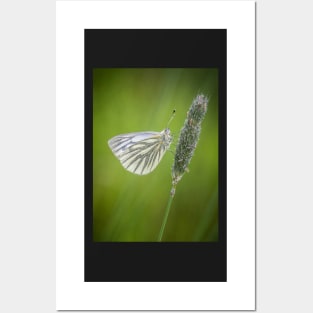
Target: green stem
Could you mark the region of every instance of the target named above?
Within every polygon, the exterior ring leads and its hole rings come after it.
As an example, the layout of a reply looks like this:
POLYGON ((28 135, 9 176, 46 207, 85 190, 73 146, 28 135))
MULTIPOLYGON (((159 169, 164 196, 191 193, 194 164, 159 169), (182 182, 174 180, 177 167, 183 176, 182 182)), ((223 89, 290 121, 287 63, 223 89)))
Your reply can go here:
POLYGON ((167 221, 171 206, 174 195, 175 194, 171 194, 169 198, 165 213, 160 231, 158 238, 158 242, 161 242, 163 234, 167 221))

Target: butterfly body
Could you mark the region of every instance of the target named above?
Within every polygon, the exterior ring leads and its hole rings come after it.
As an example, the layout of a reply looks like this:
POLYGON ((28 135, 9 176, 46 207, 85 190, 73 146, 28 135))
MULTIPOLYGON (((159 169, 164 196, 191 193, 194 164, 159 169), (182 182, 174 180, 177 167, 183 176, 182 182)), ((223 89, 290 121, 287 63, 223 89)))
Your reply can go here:
POLYGON ((172 141, 171 131, 167 128, 160 132, 147 131, 130 133, 118 135, 112 138, 108 141, 109 147, 125 169, 135 174, 142 175, 148 174, 154 170, 157 166, 170 146, 172 141))

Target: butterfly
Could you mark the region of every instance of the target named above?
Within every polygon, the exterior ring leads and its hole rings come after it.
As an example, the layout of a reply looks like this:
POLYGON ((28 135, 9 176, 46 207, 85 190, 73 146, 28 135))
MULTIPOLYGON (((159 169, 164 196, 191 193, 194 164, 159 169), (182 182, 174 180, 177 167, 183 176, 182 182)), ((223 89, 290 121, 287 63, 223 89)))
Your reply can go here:
MULTIPOLYGON (((166 128, 160 132, 148 131, 137 132, 122 134, 116 136, 110 139, 108 142, 109 147, 125 169, 128 171, 138 175, 146 175, 153 171, 161 161, 165 153, 169 148, 172 142, 173 137, 172 136, 169 128, 166 128)), ((173 115, 168 123, 169 124, 173 117, 173 115)), ((174 109, 173 114, 176 113, 174 109)))

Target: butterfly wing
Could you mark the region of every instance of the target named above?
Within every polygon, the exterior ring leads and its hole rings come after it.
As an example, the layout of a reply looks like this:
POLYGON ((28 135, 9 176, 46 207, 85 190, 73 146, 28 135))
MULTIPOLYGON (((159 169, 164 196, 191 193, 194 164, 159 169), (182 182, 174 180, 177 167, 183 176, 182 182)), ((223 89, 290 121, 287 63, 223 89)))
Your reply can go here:
POLYGON ((153 171, 159 163, 163 157, 170 144, 170 141, 164 143, 164 132, 155 132, 147 131, 145 132, 141 132, 124 134, 113 137, 108 142, 110 148, 126 170, 139 175, 144 175, 153 171))

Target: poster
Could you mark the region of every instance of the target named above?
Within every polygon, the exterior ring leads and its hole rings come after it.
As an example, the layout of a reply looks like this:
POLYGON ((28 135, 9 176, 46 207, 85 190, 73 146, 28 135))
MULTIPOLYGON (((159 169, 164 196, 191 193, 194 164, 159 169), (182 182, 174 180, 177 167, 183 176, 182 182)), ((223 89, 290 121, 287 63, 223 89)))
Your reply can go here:
POLYGON ((108 1, 94 2, 58 1, 57 9, 57 310, 251 310, 255 308, 255 118, 254 2, 174 1, 164 2, 108 1), (184 159, 182 155, 188 158, 177 180, 177 164, 184 159), (193 111, 195 107, 206 108, 198 122, 193 111), (190 138, 195 141, 184 141, 184 136, 190 138))

